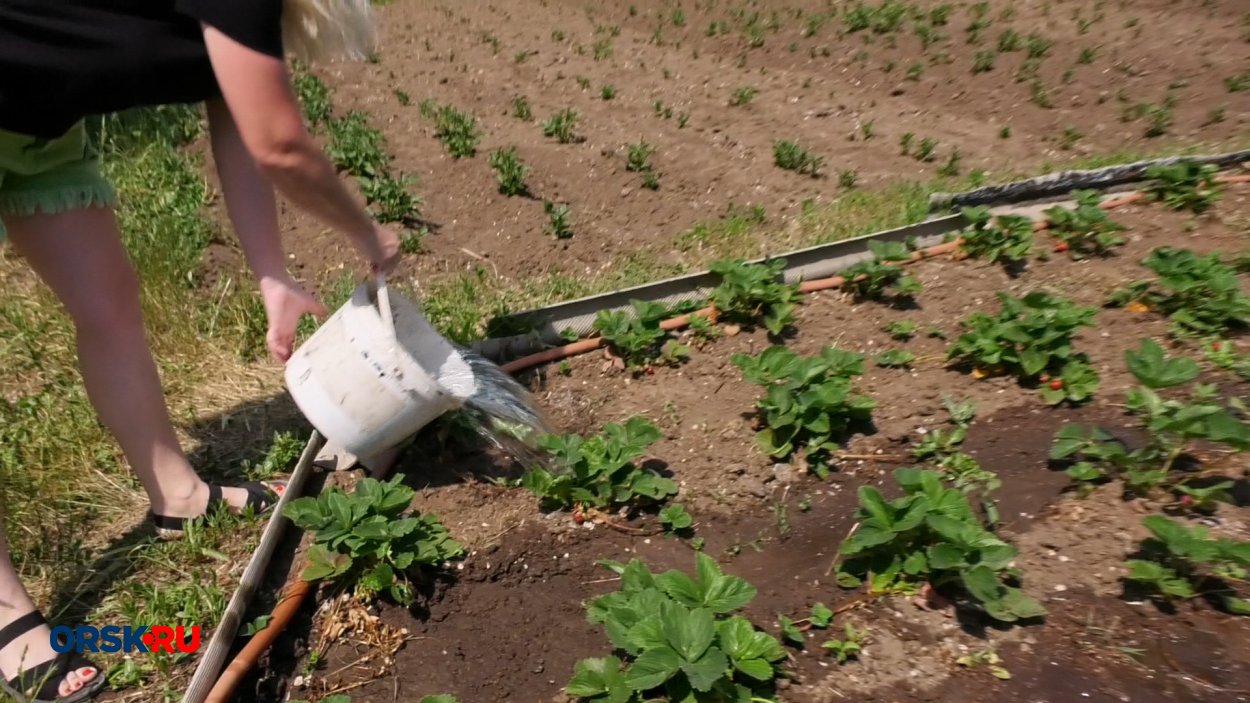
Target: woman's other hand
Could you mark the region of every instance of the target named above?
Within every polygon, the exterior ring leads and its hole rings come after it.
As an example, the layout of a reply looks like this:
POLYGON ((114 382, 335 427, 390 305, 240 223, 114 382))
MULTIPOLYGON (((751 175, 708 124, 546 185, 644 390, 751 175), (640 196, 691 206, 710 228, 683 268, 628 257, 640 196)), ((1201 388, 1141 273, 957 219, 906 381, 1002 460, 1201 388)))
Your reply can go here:
POLYGON ((266 339, 269 351, 278 360, 284 363, 289 359, 292 353, 296 331, 301 318, 307 313, 321 318, 329 314, 325 307, 290 278, 282 279, 267 278, 261 280, 260 289, 268 320, 268 327, 266 339))

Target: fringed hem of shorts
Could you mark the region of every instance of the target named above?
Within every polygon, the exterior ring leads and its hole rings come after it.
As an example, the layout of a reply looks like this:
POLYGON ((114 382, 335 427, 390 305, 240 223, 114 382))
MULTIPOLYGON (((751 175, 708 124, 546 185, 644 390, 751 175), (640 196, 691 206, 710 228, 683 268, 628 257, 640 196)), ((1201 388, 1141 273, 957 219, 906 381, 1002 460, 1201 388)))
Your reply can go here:
POLYGON ((63 187, 28 191, 0 192, 0 216, 11 215, 58 214, 66 212, 94 207, 111 207, 117 205, 117 196, 112 187, 105 183, 63 187))

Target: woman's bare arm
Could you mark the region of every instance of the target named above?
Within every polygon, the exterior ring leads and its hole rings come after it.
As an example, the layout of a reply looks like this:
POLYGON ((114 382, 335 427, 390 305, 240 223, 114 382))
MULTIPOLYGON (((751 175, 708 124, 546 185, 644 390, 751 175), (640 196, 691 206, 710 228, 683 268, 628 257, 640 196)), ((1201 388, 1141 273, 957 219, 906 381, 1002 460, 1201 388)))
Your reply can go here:
POLYGON ((336 169, 307 131, 284 61, 250 49, 209 26, 204 26, 206 46, 226 104, 242 142, 263 175, 290 201, 348 237, 369 262, 378 268, 389 270, 399 258, 398 237, 388 229, 380 226, 339 180, 336 169))

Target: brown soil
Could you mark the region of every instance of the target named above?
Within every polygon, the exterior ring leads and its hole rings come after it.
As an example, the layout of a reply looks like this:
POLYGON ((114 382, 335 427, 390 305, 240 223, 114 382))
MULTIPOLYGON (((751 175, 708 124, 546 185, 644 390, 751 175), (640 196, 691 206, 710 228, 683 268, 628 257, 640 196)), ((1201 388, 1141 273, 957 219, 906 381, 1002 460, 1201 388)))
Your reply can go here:
MULTIPOLYGON (((382 50, 377 63, 327 68, 319 72, 335 90, 335 111, 364 110, 385 134, 397 169, 415 175, 432 231, 420 256, 409 258, 399 274, 421 286, 450 273, 480 268, 488 281, 519 283, 546 271, 582 276, 629 257, 693 265, 719 253, 678 246, 680 233, 725 213, 731 205, 759 204, 769 212, 771 237, 741 243, 739 255, 792 248, 786 221, 798 218, 801 203, 839 198, 839 173, 855 171, 862 188, 903 180, 930 181, 955 150, 962 156, 961 178, 975 168, 1002 176, 1085 155, 1195 143, 1218 144, 1243 137, 1250 111, 1223 83, 1245 69, 1250 47, 1242 38, 1241 14, 1228 1, 1199 9, 1160 0, 1132 3, 994 3, 979 44, 967 41, 972 4, 954 9, 939 41, 925 51, 910 18, 896 34, 848 33, 840 15, 805 37, 808 20, 827 8, 822 0, 799 0, 737 8, 715 3, 684 3, 685 25, 672 25, 672 2, 597 3, 580 0, 524 0, 510 3, 395 3, 382 8, 382 50), (426 98, 473 113, 485 134, 474 159, 451 159, 416 106, 426 98), (1026 49, 999 54, 991 72, 972 73, 975 53, 995 49, 1007 28, 1025 38, 1033 31, 1053 42, 1038 72, 1054 106, 1046 109, 1032 100, 1032 80, 1016 80, 1026 49), (486 156, 493 148, 515 145, 530 171, 531 198, 500 196, 486 156), (827 176, 816 180, 775 167, 771 146, 776 139, 794 139, 825 159, 827 176), (1121 122, 1125 109, 1141 103, 1162 104, 1170 88, 1176 99, 1167 135, 1145 138, 1147 119, 1121 122), (643 140, 654 146, 660 190, 645 190, 640 173, 625 170, 627 145, 643 140), (580 142, 564 145, 542 135, 541 121, 566 106, 578 110, 580 142), (573 238, 558 241, 547 233, 542 199, 570 203, 573 238), (938 143, 931 163, 902 155, 899 140, 906 133, 938 143), (511 101, 524 94, 533 108, 532 121, 511 117, 511 101), (749 105, 728 106, 734 91, 746 85, 758 91, 749 105), (758 11, 763 46, 750 47, 748 21, 758 11), (611 56, 595 60, 595 42, 611 44, 611 56), (729 33, 707 36, 712 22, 727 23, 729 33), (924 67, 918 81, 904 77, 915 62, 924 67), (605 83, 617 88, 614 100, 599 97, 605 83), (673 110, 671 119, 656 114, 656 102, 673 110), (1090 64, 1077 62, 1086 48, 1096 51, 1090 64), (408 107, 399 103, 395 89, 411 97, 408 107), (1222 108, 1224 120, 1212 123, 1210 112, 1222 108), (1067 127, 1075 142, 1061 149, 1067 127)), ((357 260, 344 240, 296 212, 284 219, 294 267, 316 282, 357 260)), ((928 10, 939 3, 926 0, 911 4, 928 10)))
MULTIPOLYGON (((1091 154, 1243 140, 1250 111, 1224 85, 1250 58, 1236 2, 1203 7, 1154 0, 1132 3, 995 3, 979 46, 965 41, 973 6, 955 8, 939 42, 924 52, 911 24, 896 36, 845 32, 840 16, 809 38, 802 29, 827 3, 684 4, 685 26, 673 27, 670 2, 594 3, 581 0, 521 0, 511 3, 398 3, 382 6, 383 50, 377 63, 318 71, 334 89, 335 111, 364 110, 385 134, 397 169, 417 176, 430 234, 398 276, 421 286, 479 268, 487 286, 518 284, 552 271, 582 277, 630 260, 692 266, 726 252, 684 246, 680 234, 741 204, 764 206, 771 237, 735 243, 734 255, 784 251, 799 243, 793 226, 805 202, 840 198, 839 173, 855 171, 861 187, 931 179, 956 149, 963 168, 999 176, 1091 154), (1055 41, 1039 70, 1054 107, 1036 105, 1030 81, 1015 81, 1026 52, 1001 53, 990 73, 971 73, 975 53, 995 47, 1006 28, 1055 41), (473 113, 486 133, 474 159, 451 159, 415 106, 426 97, 473 113), (529 167, 530 198, 498 195, 486 153, 512 144, 529 167), (826 159, 826 178, 814 179, 781 170, 772 163, 774 139, 794 139, 826 159), (1163 102, 1170 88, 1177 98, 1168 135, 1145 138, 1146 120, 1121 122, 1126 106, 1163 102), (653 144, 661 188, 651 192, 624 166, 628 144, 653 144), (541 121, 566 106, 578 110, 580 142, 564 145, 542 136, 541 121), (574 237, 558 241, 545 232, 544 199, 571 204, 574 237), (932 163, 899 154, 901 136, 937 141, 932 163), (744 35, 746 20, 758 9, 765 42, 753 49, 744 35), (512 99, 527 96, 534 119, 511 117, 512 99), (726 104, 743 85, 759 91, 748 106, 726 104), (729 34, 708 37, 711 22, 727 22, 729 34), (593 45, 611 43, 611 57, 595 60, 593 45), (925 67, 919 81, 904 78, 915 61, 925 67), (1088 66, 1076 60, 1086 47, 1098 50, 1088 66), (598 97, 604 84, 616 87, 615 100, 598 97), (1066 127, 1076 143, 1060 148, 1066 127), (781 27, 766 28, 775 9, 781 27)), ((651 456, 674 475, 709 552, 760 589, 745 614, 775 634, 777 613, 800 617, 818 600, 837 607, 857 597, 836 587, 828 570, 852 523, 858 485, 890 485, 889 473, 924 432, 948 425, 941 398, 975 400, 979 414, 964 448, 1005 484, 997 495, 1006 536, 1020 548, 1025 588, 1051 611, 1044 625, 995 630, 899 599, 877 601, 838 617, 868 629, 871 638, 859 660, 840 667, 813 642, 789 662, 794 680, 780 695, 781 701, 1224 701, 1250 697, 1249 624, 1197 604, 1170 615, 1123 597, 1121 564, 1142 536, 1140 517, 1157 506, 1124 503, 1112 486, 1081 500, 1062 495, 1068 479, 1046 465, 1053 432, 1068 420, 1126 424, 1117 406, 1129 384, 1122 353, 1144 336, 1164 340, 1168 324, 1153 315, 1106 309, 1077 341, 1104 379, 1096 402, 1081 409, 1047 409, 1032 390, 1004 378, 979 381, 941 365, 947 342, 921 335, 906 344, 891 341, 881 328, 907 318, 954 336, 969 311, 996 309, 996 293, 1046 289, 1097 307, 1111 289, 1146 272, 1133 263, 1159 244, 1225 251, 1245 250, 1250 212, 1243 187, 1198 221, 1151 206, 1117 211, 1131 241, 1112 260, 1078 263, 1038 259, 1018 278, 984 262, 935 260, 913 267, 925 288, 914 310, 850 302, 834 291, 807 297, 789 345, 805 354, 830 344, 871 354, 903 346, 922 358, 910 372, 870 366, 858 387, 877 401, 873 430, 849 439, 848 452, 882 458, 848 460, 824 483, 762 456, 755 448, 749 415, 758 390, 744 383, 729 358, 770 344, 757 329, 717 340, 682 366, 635 379, 606 371, 598 353, 573 359, 565 376, 552 366, 527 375, 536 396, 566 432, 592 432, 604 423, 643 414, 665 430, 651 456), (956 665, 957 657, 991 648, 1001 655, 1012 680, 956 665)), ((577 659, 608 654, 608 640, 584 619, 583 600, 614 588, 598 559, 644 558, 653 569, 692 568, 695 555, 684 541, 574 524, 566 514, 543 515, 529 493, 485 481, 520 469, 505 458, 429 435, 408 453, 400 469, 419 490, 414 508, 439 515, 472 554, 410 612, 384 606, 380 621, 412 637, 380 677, 354 634, 337 641, 311 678, 293 660, 307 626, 274 657, 263 688, 277 700, 346 690, 354 701, 419 700, 422 695, 453 693, 464 703, 559 700, 577 659)), ((284 226, 293 270, 324 287, 355 259, 345 241, 298 213, 287 211, 284 226)), ((1250 512, 1224 505, 1217 529, 1246 539, 1250 512)), ((206 268, 236 268, 239 256, 215 246, 206 268)))
MULTIPOLYGON (((598 354, 575 358, 568 376, 541 369, 530 378, 540 400, 566 431, 592 432, 602 423, 644 414, 662 426, 666 436, 650 451, 681 483, 680 501, 690 509, 707 552, 760 589, 744 614, 776 635, 778 613, 802 618, 814 602, 854 606, 835 620, 866 628, 871 636, 859 660, 839 666, 818 647, 824 636, 815 632, 805 651, 790 649, 789 680, 778 700, 797 703, 830 703, 848 698, 867 701, 1245 701, 1250 694, 1250 621, 1219 613, 1200 600, 1169 613, 1125 590, 1123 562, 1146 534, 1139 521, 1163 505, 1122 499, 1118 486, 1108 485, 1083 498, 1065 495, 1069 480, 1046 461, 1055 431, 1066 422, 1096 422, 1133 441, 1132 420, 1117 406, 1130 382, 1122 353, 1146 336, 1165 341, 1167 324, 1154 314, 1102 308, 1095 328, 1082 335, 1076 346, 1091 356, 1104 381, 1095 403, 1077 408, 1043 406, 1035 391, 1003 378, 977 381, 934 360, 909 371, 870 367, 858 386, 877 401, 874 431, 854 437, 846 446, 858 456, 877 452, 883 459, 848 461, 825 482, 763 458, 754 447, 749 413, 757 393, 727 360, 733 352, 762 350, 768 342, 761 332, 749 330, 713 342, 682 366, 635 379, 605 369, 598 354), (1019 548, 1025 589, 1050 611, 1043 625, 997 627, 948 609, 929 610, 904 597, 869 602, 835 584, 830 573, 838 547, 852 527, 858 485, 892 485, 889 475, 923 431, 946 426, 942 397, 975 400, 979 413, 963 448, 1004 482, 997 495, 1005 537, 1019 548), (957 658, 990 649, 998 653, 1012 678, 1001 682, 984 667, 961 667, 957 658)), ((566 513, 543 515, 528 492, 484 483, 483 477, 516 474, 508 460, 425 436, 400 466, 420 490, 415 508, 438 514, 471 549, 470 557, 430 590, 414 611, 383 606, 380 621, 411 637, 385 671, 350 666, 362 653, 350 636, 332 646, 324 666, 292 694, 297 697, 350 687, 353 701, 416 700, 425 695, 453 693, 462 703, 565 700, 561 691, 578 659, 609 654, 607 638, 584 617, 583 601, 615 587, 597 560, 642 558, 655 570, 692 568, 695 554, 683 539, 625 534, 601 524, 576 526, 566 513)), ((995 311, 994 293, 1047 289, 1084 304, 1099 305, 1111 288, 1147 273, 1134 262, 1164 243, 1204 251, 1241 251, 1245 246, 1246 193, 1232 191, 1214 213, 1196 220, 1149 205, 1115 213, 1128 227, 1129 243, 1113 258, 1076 264, 1064 258, 1039 259, 1015 279, 998 266, 972 261, 928 260, 912 268, 925 286, 916 309, 896 310, 877 303, 853 304, 830 292, 806 298, 790 346, 805 354, 829 344, 870 353, 903 345, 924 358, 942 355, 946 342, 921 336, 906 344, 891 342, 880 328, 894 319, 913 319, 957 335, 957 322, 974 309, 995 311)), ((1219 535, 1250 538, 1250 509, 1224 504, 1207 522, 1219 535)), ((1246 388, 1211 370, 1206 377, 1244 398, 1246 388)), ((1250 462, 1242 455, 1229 462, 1230 475, 1245 480, 1250 462)))

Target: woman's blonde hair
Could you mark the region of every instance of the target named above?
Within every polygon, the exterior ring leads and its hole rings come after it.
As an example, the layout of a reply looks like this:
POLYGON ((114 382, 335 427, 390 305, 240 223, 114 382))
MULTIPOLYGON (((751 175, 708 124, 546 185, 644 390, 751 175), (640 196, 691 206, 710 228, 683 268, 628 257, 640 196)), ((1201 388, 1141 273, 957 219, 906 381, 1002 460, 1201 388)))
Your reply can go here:
POLYGON ((284 46, 287 52, 304 63, 318 63, 339 60, 364 60, 374 52, 376 47, 376 28, 370 0, 284 0, 282 29, 284 46))

